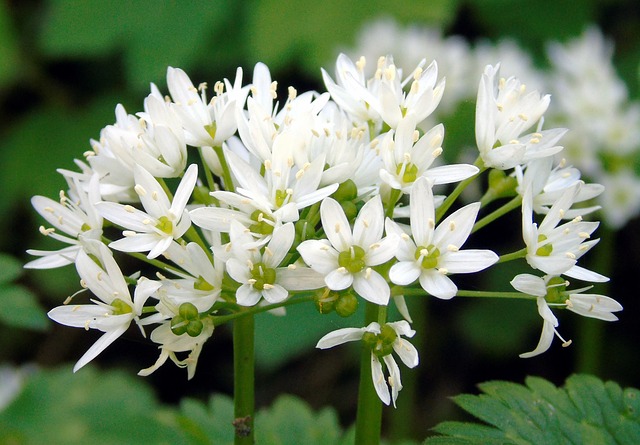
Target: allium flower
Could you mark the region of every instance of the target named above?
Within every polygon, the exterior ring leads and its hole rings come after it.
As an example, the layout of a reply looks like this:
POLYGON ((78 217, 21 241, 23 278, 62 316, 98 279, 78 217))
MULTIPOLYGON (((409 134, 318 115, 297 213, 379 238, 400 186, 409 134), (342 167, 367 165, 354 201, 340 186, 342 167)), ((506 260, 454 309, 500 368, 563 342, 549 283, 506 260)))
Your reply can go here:
POLYGON ((541 96, 537 90, 526 94, 526 86, 515 78, 499 79, 499 66, 488 65, 482 75, 479 87, 476 108, 476 142, 483 160, 486 166, 504 170, 530 160, 554 155, 563 149, 555 144, 565 133, 567 129, 555 129, 535 132, 527 135, 522 134, 538 123, 549 106, 550 95, 541 96))
POLYGON ((546 275, 543 278, 529 274, 519 274, 511 282, 512 286, 520 292, 537 297, 538 312, 543 319, 543 330, 538 344, 534 350, 519 355, 523 358, 529 358, 540 354, 549 349, 555 334, 563 343, 563 347, 569 346, 572 341, 567 341, 557 332, 558 321, 551 311, 550 305, 564 307, 580 315, 607 321, 614 321, 618 318, 611 313, 622 310, 622 306, 616 301, 606 296, 581 293, 588 288, 566 291, 569 282, 558 276, 546 275))
POLYGON ((423 289, 433 296, 448 300, 456 295, 457 287, 447 275, 455 273, 471 273, 480 271, 492 265, 499 259, 493 251, 472 249, 459 250, 470 234, 480 207, 480 203, 472 203, 456 211, 443 221, 436 228, 433 193, 427 179, 421 178, 415 182, 410 194, 410 223, 412 236, 408 235, 398 224, 390 220, 386 222, 387 233, 397 235, 400 239, 396 254, 399 261, 390 268, 389 275, 391 281, 402 286, 408 285, 418 279, 423 289))
POLYGON ((361 297, 375 304, 387 305, 390 294, 390 289, 385 279, 371 267, 384 263, 393 257, 397 242, 395 235, 383 238, 384 222, 384 212, 380 197, 376 196, 366 203, 359 212, 352 231, 344 211, 338 202, 331 198, 325 198, 320 207, 322 225, 328 239, 303 241, 297 248, 305 262, 313 269, 324 275, 327 287, 333 290, 342 290, 352 286, 361 297))
POLYGON ((230 234, 231 242, 232 256, 226 263, 227 272, 233 279, 242 284, 235 293, 238 304, 245 306, 252 306, 258 303, 262 297, 269 303, 275 303, 283 301, 287 298, 290 290, 301 290, 316 289, 324 286, 323 276, 310 269, 303 267, 279 267, 294 242, 295 232, 293 223, 288 223, 277 228, 273 231, 273 235, 265 247, 255 241, 246 228, 236 221, 232 221, 230 234))
POLYGON ((93 359, 127 330, 132 320, 138 321, 144 304, 149 297, 162 285, 158 282, 142 279, 138 283, 132 300, 126 283, 122 274, 110 251, 104 244, 98 243, 95 253, 91 258, 84 250, 79 251, 76 260, 76 267, 83 284, 99 299, 91 301, 95 304, 85 305, 67 305, 54 308, 47 314, 51 319, 63 325, 87 329, 96 329, 105 332, 89 349, 79 360, 74 367, 74 373, 93 359), (94 259, 100 260, 99 266, 94 259))
POLYGON ((432 167, 433 162, 443 151, 441 146, 444 136, 444 126, 440 124, 434 127, 418 139, 419 133, 416 129, 416 120, 409 116, 400 120, 395 131, 390 131, 382 138, 378 147, 385 166, 379 171, 381 179, 395 189, 408 193, 417 178, 424 176, 432 180, 433 184, 446 184, 466 179, 478 172, 478 167, 466 164, 455 164, 432 167))
POLYGON ((100 200, 98 176, 93 174, 85 192, 78 179, 67 178, 70 186, 69 197, 61 191, 59 203, 43 196, 34 196, 31 201, 34 208, 47 222, 54 226, 54 228, 40 228, 41 233, 69 245, 69 246, 56 251, 44 251, 29 249, 27 253, 41 257, 26 264, 24 268, 39 269, 57 268, 73 263, 78 252, 83 249, 82 240, 101 239, 103 219, 92 204, 100 200), (65 235, 57 234, 56 229, 61 230, 65 235))
POLYGON ((110 244, 113 249, 128 252, 142 252, 149 251, 148 258, 155 258, 167 250, 172 241, 181 237, 189 229, 191 222, 188 213, 185 208, 197 180, 197 165, 192 164, 187 170, 178 187, 172 202, 158 181, 149 173, 141 167, 136 166, 134 170, 136 184, 135 189, 146 212, 137 209, 131 206, 110 202, 101 202, 96 204, 97 209, 104 218, 127 229, 122 233, 125 237, 110 244))
POLYGON ((382 402, 388 405, 392 402, 395 407, 398 394, 402 387, 399 368, 393 357, 392 352, 396 353, 407 367, 413 368, 419 364, 418 352, 413 345, 400 336, 412 338, 416 332, 411 329, 409 323, 403 321, 387 323, 382 326, 374 321, 364 328, 343 328, 329 333, 319 340, 316 347, 322 349, 327 349, 347 342, 362 340, 371 347, 371 362, 372 378, 375 389, 382 402), (382 367, 381 358, 386 366, 390 377, 386 380, 382 367), (391 394, 388 392, 391 387, 391 394))
POLYGON ((538 269, 548 274, 555 275, 561 274, 586 281, 598 282, 607 281, 606 277, 578 266, 576 261, 600 240, 596 239, 587 241, 598 226, 599 222, 586 222, 579 216, 568 222, 558 226, 558 224, 570 209, 579 193, 582 181, 564 191, 562 195, 551 208, 539 226, 533 221, 531 187, 524 191, 522 210, 523 220, 523 237, 527 249, 526 260, 534 269, 538 269))

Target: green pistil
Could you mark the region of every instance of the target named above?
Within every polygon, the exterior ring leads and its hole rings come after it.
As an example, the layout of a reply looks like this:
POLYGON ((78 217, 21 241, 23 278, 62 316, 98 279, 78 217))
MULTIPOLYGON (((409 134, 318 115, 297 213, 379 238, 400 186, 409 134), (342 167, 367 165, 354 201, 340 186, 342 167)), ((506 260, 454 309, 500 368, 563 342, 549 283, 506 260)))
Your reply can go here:
POLYGON ((173 223, 170 221, 168 217, 164 216, 163 216, 158 219, 158 223, 156 226, 159 230, 167 234, 172 234, 173 232, 173 223))
MULTIPOLYGON (((541 256, 550 256, 553 250, 553 246, 550 242, 538 248, 536 252, 536 255, 541 256)), ((538 243, 544 242, 547 238, 545 235, 541 234, 538 237, 538 243)))
POLYGON ((440 253, 439 249, 432 245, 427 246, 429 247, 417 247, 415 254, 415 259, 418 260, 422 257, 421 267, 425 269, 432 269, 438 266, 438 260, 440 253))
POLYGON ((83 223, 81 227, 81 231, 84 232, 91 230, 91 228, 87 223, 83 223))
POLYGON ((178 310, 179 314, 172 318, 170 324, 172 332, 176 335, 181 335, 186 333, 191 337, 197 337, 202 331, 204 326, 201 320, 196 306, 191 303, 182 303, 178 310))
POLYGON ((393 344, 397 338, 397 334, 393 328, 386 324, 381 327, 381 334, 374 334, 368 331, 364 334, 362 339, 365 344, 369 346, 374 354, 379 358, 389 355, 393 352, 393 344))
POLYGON ((251 271, 252 279, 256 281, 253 283, 253 287, 258 290, 263 290, 266 285, 272 285, 275 283, 276 275, 275 269, 269 268, 263 263, 258 263, 253 266, 251 271))
POLYGON ((339 253, 338 259, 338 263, 340 267, 344 267, 348 271, 353 274, 362 271, 366 265, 364 259, 365 253, 364 249, 358 246, 352 246, 349 250, 345 251, 339 253))
POLYGON ((278 208, 284 205, 290 195, 287 190, 276 190, 276 194, 275 199, 276 205, 278 208))
POLYGON ((121 315, 125 314, 132 313, 132 309, 131 306, 124 301, 118 298, 115 298, 111 303, 111 307, 115 308, 114 309, 113 315, 121 315))
POLYGON ((259 210, 255 210, 250 216, 251 220, 256 222, 249 226, 250 231, 257 234, 264 235, 269 235, 273 233, 274 226, 274 221, 266 216, 265 216, 263 212, 259 210))
POLYGON ((214 122, 212 123, 204 126, 205 129, 212 139, 215 139, 216 134, 217 130, 217 126, 216 122, 214 122))
POLYGON ((544 299, 549 303, 565 303, 566 299, 566 286, 567 282, 561 277, 552 277, 547 284, 547 293, 544 299))
POLYGON ((201 276, 200 275, 194 284, 194 289, 200 290, 203 291, 210 291, 214 290, 214 286, 208 282, 201 276))
POLYGON ((418 174, 418 168, 415 164, 411 163, 404 163, 398 165, 396 170, 396 174, 399 175, 402 173, 402 181, 405 183, 412 183, 416 181, 418 174), (402 172, 404 168, 404 174, 402 172))

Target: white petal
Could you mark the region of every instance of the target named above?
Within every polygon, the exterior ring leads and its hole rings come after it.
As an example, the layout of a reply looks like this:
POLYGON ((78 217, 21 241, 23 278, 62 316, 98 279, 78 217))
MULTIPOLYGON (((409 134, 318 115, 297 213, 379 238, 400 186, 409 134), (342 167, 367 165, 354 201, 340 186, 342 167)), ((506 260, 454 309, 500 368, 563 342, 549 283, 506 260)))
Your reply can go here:
POLYGON ((262 296, 270 303, 278 303, 284 301, 288 296, 288 292, 285 288, 278 284, 274 284, 270 289, 263 289, 262 296))
POLYGON ((417 350, 409 341, 399 338, 393 343, 393 348, 396 353, 407 367, 413 368, 419 364, 419 358, 417 350))
POLYGON ((343 268, 338 268, 328 273, 325 277, 325 282, 328 287, 333 290, 342 290, 348 288, 352 284, 354 280, 354 276, 343 268))
POLYGON ((258 303, 261 297, 261 292, 254 288, 253 285, 243 284, 236 291, 236 300, 239 305, 246 306, 253 306, 258 303))
POLYGON ((421 267, 414 261, 402 261, 397 263, 392 266, 389 272, 389 277, 392 282, 399 285, 404 286, 408 285, 412 283, 417 280, 420 275, 421 271, 421 267))
POLYGON ((450 299, 454 297, 457 292, 457 288, 451 279, 434 269, 423 270, 419 278, 421 286, 430 294, 435 297, 443 299, 450 299))
POLYGON ((358 215, 354 224, 353 233, 353 243, 366 249, 369 246, 379 241, 382 237, 384 226, 384 212, 380 196, 378 195, 371 199, 363 206, 358 215))
POLYGON ((479 172, 479 169, 473 165, 465 164, 453 164, 451 165, 440 166, 428 169, 425 173, 426 177, 432 180, 434 184, 449 184, 455 182, 461 181, 470 177, 479 172))
POLYGON ((539 297, 543 297, 547 295, 547 290, 546 285, 543 279, 537 276, 529 274, 518 274, 510 283, 515 289, 523 293, 539 297))
POLYGON ((112 343, 127 330, 128 325, 126 325, 105 333, 94 343, 78 361, 73 368, 74 373, 91 361, 112 343))
POLYGON ((371 245, 362 246, 367 249, 364 258, 366 264, 369 266, 375 266, 386 262, 395 256, 399 238, 393 235, 390 235, 379 241, 371 245))
POLYGON ((372 270, 357 273, 353 279, 353 288, 361 297, 375 304, 386 306, 388 303, 390 295, 390 291, 389 286, 385 279, 377 272, 372 270))
POLYGON ((434 199, 430 184, 426 178, 421 177, 416 180, 413 186, 410 195, 410 222, 412 234, 416 244, 423 247, 427 247, 431 244, 434 230, 435 220, 434 199))
POLYGON ((173 201, 170 208, 170 212, 174 215, 178 216, 183 213, 184 210, 192 193, 198 177, 198 168, 197 164, 192 164, 188 168, 179 184, 174 196, 173 201))
POLYGON ((554 336, 555 330, 553 324, 545 320, 543 324, 542 332, 538 344, 535 349, 529 352, 518 355, 522 358, 529 358, 543 353, 548 350, 552 342, 554 336))
POLYGON ((361 340, 365 330, 364 328, 343 328, 331 332, 322 337, 317 343, 316 348, 322 349, 326 349, 348 342, 361 340))
POLYGON ((315 270, 324 275, 338 268, 338 253, 332 248, 327 240, 308 240, 301 243, 297 248, 305 263, 315 270))
POLYGON ((372 352, 371 357, 371 361, 372 379, 374 387, 378 396, 384 404, 389 405, 391 401, 389 391, 384 374, 383 374, 381 362, 372 352))
POLYGON ((455 252, 447 252, 441 256, 438 263, 438 267, 444 267, 450 274, 461 273, 474 273, 485 269, 495 263, 499 258, 495 253, 490 250, 483 250, 469 249, 455 252))
POLYGON ((326 236, 333 246, 339 253, 347 250, 353 245, 353 240, 350 226, 342 208, 337 201, 331 198, 327 198, 322 203, 320 208, 322 223, 326 236))
POLYGON ((324 275, 310 268, 304 267, 300 267, 292 268, 285 267, 277 269, 276 278, 276 282, 285 288, 291 291, 317 289, 325 286, 324 275))

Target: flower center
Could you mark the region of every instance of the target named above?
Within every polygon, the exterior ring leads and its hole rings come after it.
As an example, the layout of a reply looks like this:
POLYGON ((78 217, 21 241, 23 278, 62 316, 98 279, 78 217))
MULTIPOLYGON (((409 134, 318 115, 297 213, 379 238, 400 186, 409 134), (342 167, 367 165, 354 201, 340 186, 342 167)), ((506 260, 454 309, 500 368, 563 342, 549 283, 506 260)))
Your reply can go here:
POLYGON ((363 341, 371 347, 373 353, 379 358, 389 355, 393 352, 393 344, 397 338, 397 334, 393 328, 386 324, 381 327, 381 334, 375 334, 367 331, 363 336, 363 341))
POLYGON ((114 309, 113 315, 121 315, 125 314, 132 313, 132 309, 131 306, 124 301, 118 298, 115 298, 111 303, 111 307, 115 308, 114 309))
POLYGON ((171 235, 173 232, 173 224, 171 220, 166 216, 163 216, 158 219, 158 223, 156 226, 156 228, 165 233, 171 235))
POLYGON ((432 244, 427 247, 417 247, 415 254, 415 259, 420 261, 422 268, 427 269, 431 269, 437 267, 440 253, 439 249, 432 244))
POLYGON ((365 253, 364 249, 358 246, 353 245, 346 251, 340 252, 338 256, 338 263, 340 267, 344 267, 348 271, 353 274, 362 271, 366 266, 364 259, 365 253))
POLYGON ((398 165, 396 171, 396 175, 401 176, 403 183, 412 183, 416 181, 418 174, 418 167, 414 164, 410 162, 404 162, 398 165))
MULTIPOLYGON (((553 245, 550 243, 544 245, 539 247, 536 252, 536 255, 541 256, 550 256, 553 250, 553 245)), ((544 242, 547 238, 545 235, 541 234, 538 237, 538 243, 544 242)))
POLYGON ((191 337, 197 337, 202 331, 204 327, 203 323, 200 319, 200 314, 199 314, 196 306, 191 303, 184 303, 179 306, 178 315, 177 315, 171 319, 170 326, 173 333, 178 336, 186 333, 191 337))
POLYGON ((261 262, 254 265, 251 270, 252 279, 253 283, 253 287, 258 290, 263 290, 265 287, 265 285, 274 285, 276 277, 276 273, 275 269, 267 267, 264 263, 261 262))
POLYGON ((262 235, 269 235, 273 233, 274 225, 275 224, 274 220, 265 215, 261 210, 256 210, 251 214, 250 219, 255 222, 251 224, 249 228, 251 232, 262 235))
POLYGON ((201 276, 200 275, 196 281, 195 281, 194 285, 194 289, 200 290, 203 291, 210 291, 214 290, 214 286, 207 281, 201 276))
POLYGON ((567 299, 565 291, 566 291, 567 281, 561 277, 553 277, 548 281, 547 286, 547 293, 544 299, 549 303, 564 303, 567 299))

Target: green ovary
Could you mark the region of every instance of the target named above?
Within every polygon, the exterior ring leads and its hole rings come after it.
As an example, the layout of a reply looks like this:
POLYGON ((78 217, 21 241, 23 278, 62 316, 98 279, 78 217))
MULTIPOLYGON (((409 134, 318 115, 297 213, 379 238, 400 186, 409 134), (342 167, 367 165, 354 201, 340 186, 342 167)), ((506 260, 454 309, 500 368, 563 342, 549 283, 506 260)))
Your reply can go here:
POLYGON ((561 277, 552 277, 547 284, 547 293, 544 299, 549 303, 565 303, 566 299, 567 299, 566 294, 566 280, 561 277))
MULTIPOLYGON (((536 255, 541 256, 550 256, 553 250, 553 246, 550 242, 538 248, 536 252, 536 255)), ((538 236, 538 243, 544 242, 547 238, 546 236, 542 234, 538 236)))
POLYGON ((173 233, 173 225, 172 221, 170 221, 168 217, 164 216, 163 216, 158 219, 158 223, 156 226, 159 230, 169 235, 173 233))
POLYGON ((418 173, 418 168, 415 164, 411 163, 404 163, 398 165, 396 170, 396 174, 399 175, 402 173, 402 181, 405 183, 413 183, 417 179, 418 173), (404 172, 402 171, 404 167, 404 172))
POLYGON ((352 246, 349 250, 345 251, 339 253, 338 258, 338 263, 340 267, 344 267, 347 271, 353 274, 362 271, 366 265, 364 260, 365 252, 361 247, 357 246, 352 246))
POLYGON ((132 309, 131 306, 124 301, 118 298, 115 298, 111 303, 111 307, 115 308, 114 309, 113 315, 121 315, 125 314, 132 313, 132 309))
POLYGON ((432 269, 438 266, 438 260, 440 253, 439 249, 432 245, 427 246, 429 247, 417 247, 415 254, 415 259, 418 260, 422 257, 421 266, 425 269, 432 269))
POLYGON ((262 235, 269 235, 273 233, 274 225, 274 221, 266 216, 265 216, 263 212, 259 210, 256 210, 251 214, 250 219, 255 222, 249 226, 250 231, 262 235))
POLYGON ((195 281, 194 285, 194 289, 195 289, 203 291, 210 291, 214 290, 214 286, 208 282, 201 276, 200 275, 196 281, 195 281))
POLYGON ((253 283, 253 287, 258 290, 263 290, 266 285, 272 285, 275 283, 276 275, 275 269, 267 267, 264 263, 256 263, 252 268, 251 272, 252 278, 255 282, 253 283))

